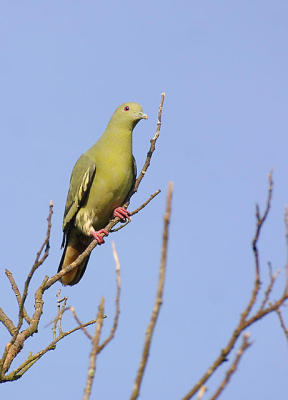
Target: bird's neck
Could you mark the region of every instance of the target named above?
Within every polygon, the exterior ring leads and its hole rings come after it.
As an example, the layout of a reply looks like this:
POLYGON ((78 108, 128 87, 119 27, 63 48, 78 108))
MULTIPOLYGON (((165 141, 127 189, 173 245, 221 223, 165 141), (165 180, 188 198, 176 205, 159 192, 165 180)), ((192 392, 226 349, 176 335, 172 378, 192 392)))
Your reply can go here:
POLYGON ((101 140, 105 141, 110 145, 123 146, 132 145, 132 128, 125 126, 123 127, 115 124, 109 124, 105 132, 100 139, 101 140))
MULTIPOLYGON (((95 151, 99 151, 96 149, 105 148, 105 153, 113 153, 115 157, 116 156, 127 158, 132 157, 132 129, 127 129, 127 127, 115 126, 109 124, 106 129, 104 133, 97 142, 97 146, 93 146, 91 150, 95 147, 95 151)), ((105 157, 105 154, 101 155, 105 157)))

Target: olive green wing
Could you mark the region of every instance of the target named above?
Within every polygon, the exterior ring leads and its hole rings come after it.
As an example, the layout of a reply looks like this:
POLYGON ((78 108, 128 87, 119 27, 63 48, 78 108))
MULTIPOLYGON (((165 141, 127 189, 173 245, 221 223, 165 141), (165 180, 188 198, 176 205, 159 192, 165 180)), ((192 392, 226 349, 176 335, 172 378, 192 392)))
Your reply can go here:
POLYGON ((63 227, 64 235, 67 231, 71 223, 74 219, 79 209, 82 207, 86 200, 90 190, 96 171, 96 165, 94 161, 84 154, 79 159, 75 165, 72 172, 70 180, 70 184, 66 202, 63 223, 63 227))

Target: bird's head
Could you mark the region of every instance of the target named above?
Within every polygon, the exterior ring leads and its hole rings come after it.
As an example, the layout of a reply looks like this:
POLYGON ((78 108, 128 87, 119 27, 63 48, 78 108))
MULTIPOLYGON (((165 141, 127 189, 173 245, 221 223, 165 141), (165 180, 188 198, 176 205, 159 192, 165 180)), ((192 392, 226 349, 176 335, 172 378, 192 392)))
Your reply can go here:
POLYGON ((140 104, 133 102, 128 102, 120 105, 115 111, 110 121, 110 122, 118 124, 118 126, 121 126, 132 130, 141 119, 148 119, 147 115, 143 113, 142 107, 140 104))

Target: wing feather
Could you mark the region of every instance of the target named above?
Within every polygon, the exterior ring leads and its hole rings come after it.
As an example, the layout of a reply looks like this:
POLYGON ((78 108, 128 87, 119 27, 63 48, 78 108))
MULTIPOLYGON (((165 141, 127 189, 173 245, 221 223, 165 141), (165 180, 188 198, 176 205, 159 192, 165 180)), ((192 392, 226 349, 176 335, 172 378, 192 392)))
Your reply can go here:
POLYGON ((91 187, 96 171, 96 166, 95 162, 85 155, 82 155, 76 163, 71 175, 69 191, 67 197, 65 208, 63 223, 63 229, 64 233, 67 231, 71 223, 74 219, 78 211, 84 204, 91 187))

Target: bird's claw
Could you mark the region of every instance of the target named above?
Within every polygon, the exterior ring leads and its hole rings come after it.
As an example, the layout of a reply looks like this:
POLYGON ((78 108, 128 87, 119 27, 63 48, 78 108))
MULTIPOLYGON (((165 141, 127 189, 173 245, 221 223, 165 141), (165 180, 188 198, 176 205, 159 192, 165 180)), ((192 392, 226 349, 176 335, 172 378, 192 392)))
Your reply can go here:
POLYGON ((91 229, 90 233, 96 240, 99 245, 103 244, 104 242, 104 241, 103 237, 104 236, 108 236, 109 232, 105 229, 102 229, 98 231, 96 231, 93 229, 91 229), (102 237, 102 233, 103 235, 102 237))
POLYGON ((117 207, 113 212, 113 216, 116 217, 120 218, 120 220, 125 221, 126 219, 130 220, 130 215, 129 211, 122 207, 117 207))

